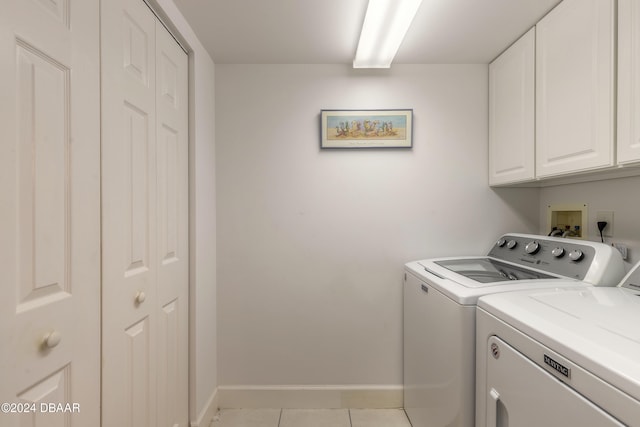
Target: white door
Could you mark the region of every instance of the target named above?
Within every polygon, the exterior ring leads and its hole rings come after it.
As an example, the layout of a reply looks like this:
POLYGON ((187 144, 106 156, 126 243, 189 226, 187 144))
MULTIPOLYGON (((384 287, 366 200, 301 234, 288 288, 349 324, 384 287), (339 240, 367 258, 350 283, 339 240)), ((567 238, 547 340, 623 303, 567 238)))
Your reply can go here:
POLYGON ((558 175, 612 166, 614 161, 615 65, 614 33, 615 27, 615 0, 564 0, 536 25, 536 173, 537 177, 558 175))
POLYGON ((638 76, 640 72, 640 4, 634 0, 618 0, 618 114, 617 159, 619 164, 633 163, 640 161, 640 80, 638 76))
POLYGON ((100 414, 100 214, 99 9, 97 0, 24 1, 5 0, 0 15, 0 133, 0 286, 0 402, 20 403, 10 408, 26 413, 0 413, 0 426, 99 426, 100 414))
POLYGON ((188 415, 188 259, 187 116, 187 58, 142 0, 116 0, 102 3, 102 96, 103 252, 103 427, 186 426, 188 415))
POLYGON ((489 179, 490 185, 494 185, 532 180, 535 174, 534 162, 535 154, 535 127, 534 123, 535 105, 534 93, 535 81, 535 28, 529 31, 489 65, 490 84, 489 101, 489 179))
POLYGON ((158 324, 158 426, 186 426, 188 414, 188 211, 188 57, 160 22, 156 21, 156 125, 157 235, 157 252, 158 281, 157 296, 158 324))
POLYGON ((102 231, 103 244, 102 343, 102 419, 104 427, 156 427, 156 337, 157 319, 155 314, 157 270, 155 252, 156 244, 155 113, 155 17, 141 0, 101 2, 102 40, 102 231))

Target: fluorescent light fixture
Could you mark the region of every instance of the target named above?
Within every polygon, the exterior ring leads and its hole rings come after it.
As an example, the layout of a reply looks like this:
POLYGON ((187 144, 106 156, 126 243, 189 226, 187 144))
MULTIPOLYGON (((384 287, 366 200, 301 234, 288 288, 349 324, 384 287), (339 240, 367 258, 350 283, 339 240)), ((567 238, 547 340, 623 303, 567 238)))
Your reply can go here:
POLYGON ((369 0, 364 22, 353 64, 353 68, 389 68, 422 1, 423 0, 369 0))

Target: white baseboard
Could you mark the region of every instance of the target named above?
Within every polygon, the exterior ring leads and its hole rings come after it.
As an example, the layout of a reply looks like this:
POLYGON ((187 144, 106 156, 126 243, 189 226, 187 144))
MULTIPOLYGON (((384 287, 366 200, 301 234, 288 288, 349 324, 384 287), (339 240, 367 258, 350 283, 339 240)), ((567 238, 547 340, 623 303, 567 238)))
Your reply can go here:
POLYGON ((355 386, 219 386, 218 391, 220 408, 284 408, 307 409, 325 408, 329 409, 338 408, 367 408, 378 409, 403 407, 403 385, 357 385, 355 386))
POLYGON ((190 422, 191 427, 210 427, 215 416, 217 415, 219 407, 219 392, 217 388, 213 393, 200 413, 195 421, 190 422))

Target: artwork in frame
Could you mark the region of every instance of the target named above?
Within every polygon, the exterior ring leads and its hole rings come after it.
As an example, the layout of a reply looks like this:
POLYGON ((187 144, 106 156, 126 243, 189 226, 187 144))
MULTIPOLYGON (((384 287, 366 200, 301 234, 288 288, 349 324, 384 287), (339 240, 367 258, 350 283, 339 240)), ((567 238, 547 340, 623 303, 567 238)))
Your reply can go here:
POLYGON ((392 109, 390 110, 321 110, 321 148, 412 148, 412 131, 413 109, 392 109))

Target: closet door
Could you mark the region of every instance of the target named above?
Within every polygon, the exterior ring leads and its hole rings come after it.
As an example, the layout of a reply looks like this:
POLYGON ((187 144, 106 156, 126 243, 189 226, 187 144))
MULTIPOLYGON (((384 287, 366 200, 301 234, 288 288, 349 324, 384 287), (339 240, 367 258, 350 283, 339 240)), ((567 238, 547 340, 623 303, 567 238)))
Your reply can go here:
POLYGON ((0 13, 0 192, 0 340, 0 402, 16 404, 0 411, 0 426, 97 426, 100 419, 100 216, 99 8, 97 0, 64 1, 26 0, 5 0, 0 13))
POLYGON ((102 301, 103 335, 102 414, 104 427, 156 427, 156 351, 157 321, 155 313, 157 298, 156 184, 155 45, 155 16, 141 0, 101 1, 102 37, 102 183, 103 287, 102 301))
POLYGON ((186 426, 188 414, 188 229, 188 57, 162 25, 156 21, 156 128, 157 142, 156 146, 157 194, 157 247, 158 285, 157 291, 158 313, 158 426, 186 426))
POLYGON ((103 427, 186 426, 188 415, 188 279, 187 88, 187 57, 142 0, 116 0, 102 3, 102 89, 103 261, 103 427))

